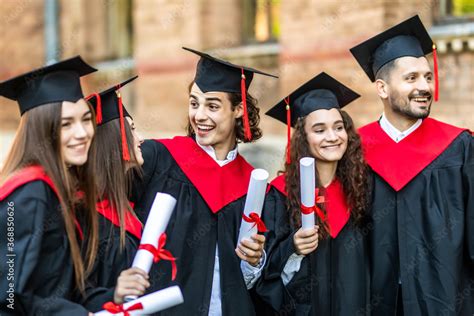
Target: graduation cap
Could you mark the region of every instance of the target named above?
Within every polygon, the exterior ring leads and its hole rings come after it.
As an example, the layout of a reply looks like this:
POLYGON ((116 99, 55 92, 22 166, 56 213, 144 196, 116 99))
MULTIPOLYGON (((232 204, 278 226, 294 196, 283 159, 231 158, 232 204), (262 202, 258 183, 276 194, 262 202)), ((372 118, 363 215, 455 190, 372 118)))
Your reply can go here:
POLYGON ((135 76, 99 93, 93 93, 86 97, 86 98, 94 107, 96 114, 96 121, 98 126, 102 125, 115 119, 120 119, 120 123, 122 146, 122 156, 125 161, 130 161, 130 154, 128 148, 125 131, 125 117, 131 117, 123 104, 120 89, 131 81, 135 80, 139 76, 135 76))
POLYGON ((91 73, 98 70, 85 63, 80 56, 78 56, 50 65, 40 68, 7 80, 0 83, 0 95, 18 102, 21 115, 31 109, 48 103, 65 101, 76 102, 83 97, 80 81, 80 77, 91 73))
POLYGON ((324 109, 328 110, 333 108, 340 109, 361 96, 332 77, 324 72, 322 72, 298 88, 266 112, 266 114, 282 122, 287 125, 287 163, 290 163, 290 150, 291 128, 295 126, 298 118, 304 117, 316 110, 324 109))
POLYGON ((241 93, 244 113, 243 117, 244 129, 244 135, 247 140, 251 140, 251 134, 247 111, 246 92, 248 89, 255 73, 276 78, 278 77, 252 68, 236 65, 226 61, 217 58, 210 55, 190 48, 182 47, 184 49, 200 56, 201 58, 198 63, 194 81, 201 90, 205 93, 210 91, 214 91, 234 93, 241 93))
POLYGON ((412 17, 389 29, 350 49, 351 52, 373 83, 377 73, 385 64, 398 58, 409 56, 418 58, 433 52, 435 85, 435 101, 438 100, 439 89, 438 70, 436 47, 420 19, 418 15, 412 17))

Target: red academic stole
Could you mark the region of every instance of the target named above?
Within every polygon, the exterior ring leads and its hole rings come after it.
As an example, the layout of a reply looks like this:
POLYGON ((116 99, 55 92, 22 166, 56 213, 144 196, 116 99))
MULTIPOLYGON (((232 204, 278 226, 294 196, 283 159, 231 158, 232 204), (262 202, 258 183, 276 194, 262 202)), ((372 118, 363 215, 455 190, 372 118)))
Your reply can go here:
MULTIPOLYGON (((120 227, 120 223, 117 211, 113 208, 109 200, 105 199, 100 201, 96 205, 97 211, 107 219, 113 224, 118 227, 120 227)), ((142 228, 142 223, 134 216, 127 211, 125 221, 125 229, 140 240, 141 240, 142 228)), ((134 204, 130 201, 130 205, 133 209, 134 204)))
POLYGON ((253 167, 240 155, 233 161, 221 167, 190 137, 185 137, 179 136, 172 139, 164 139, 156 140, 164 145, 168 150, 178 165, 190 181, 196 188, 213 213, 216 213, 225 206, 238 199, 246 195, 251 174, 253 167))
MULTIPOLYGON (((346 200, 341 183, 335 178, 324 191, 324 203, 327 215, 326 222, 329 228, 329 233, 332 238, 336 238, 339 233, 347 223, 350 217, 350 211, 348 206, 346 200)), ((284 173, 273 180, 270 185, 271 185, 284 195, 287 197, 285 177, 284 173)))
POLYGON ((392 140, 380 126, 378 122, 371 123, 359 129, 362 140, 362 144, 365 154, 365 158, 370 167, 390 185, 395 191, 399 191, 440 155, 451 144, 453 140, 465 130, 460 128, 449 125, 427 117, 418 128, 398 143, 392 140))
MULTIPOLYGON (((46 174, 41 166, 35 166, 26 167, 13 174, 3 185, 0 189, 0 201, 2 201, 15 191, 18 188, 30 182, 37 181, 39 180, 44 182, 49 185, 58 198, 59 200, 59 195, 57 190, 51 178, 46 174)), ((83 233, 79 223, 76 218, 74 220, 80 237, 83 241, 83 233)))

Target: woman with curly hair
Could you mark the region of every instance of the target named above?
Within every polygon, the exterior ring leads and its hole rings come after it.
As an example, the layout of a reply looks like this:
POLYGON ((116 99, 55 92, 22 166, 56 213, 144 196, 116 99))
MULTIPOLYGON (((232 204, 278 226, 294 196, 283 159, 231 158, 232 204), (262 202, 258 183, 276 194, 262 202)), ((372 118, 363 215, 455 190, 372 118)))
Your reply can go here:
MULTIPOLYGON (((265 74, 254 69, 238 66, 195 50, 187 49, 201 57, 189 93, 187 136, 145 141, 141 147, 144 159, 144 181, 133 188, 137 191, 136 213, 145 221, 147 212, 151 206, 156 192, 164 192, 176 197, 177 203, 166 231, 168 243, 165 247, 176 257, 177 273, 175 282, 181 287, 185 299, 184 303, 167 311, 167 315, 256 315, 248 290, 252 288, 260 274, 265 261, 263 249, 265 240, 264 235, 254 234, 250 240, 237 241, 252 166, 238 152, 238 143, 254 141, 261 137, 259 110, 254 99, 247 92, 254 73, 265 74)), ((157 263, 150 272, 151 291, 165 287, 171 283, 172 271, 169 264, 157 263)))
POLYGON ((356 99, 358 95, 325 73, 321 73, 294 92, 270 110, 267 114, 294 127, 294 133, 288 146, 285 172, 274 179, 266 201, 264 219, 272 231, 267 235, 269 262, 257 288, 258 292, 276 311, 299 315, 362 315, 368 312, 369 296, 368 262, 366 238, 364 232, 366 210, 369 204, 369 190, 367 173, 360 142, 351 118, 341 108, 356 99), (301 228, 300 176, 299 162, 302 157, 311 157, 315 158, 316 207, 312 210, 315 217, 315 227, 308 229, 301 228))

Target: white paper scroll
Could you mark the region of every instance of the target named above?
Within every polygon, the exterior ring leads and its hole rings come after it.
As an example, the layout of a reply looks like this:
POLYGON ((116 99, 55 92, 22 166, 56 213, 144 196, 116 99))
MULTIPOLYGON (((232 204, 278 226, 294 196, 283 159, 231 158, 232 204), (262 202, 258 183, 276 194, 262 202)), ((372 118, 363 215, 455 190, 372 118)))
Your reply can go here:
MULTIPOLYGON (((300 159, 300 182, 301 202, 303 206, 309 207, 313 207, 315 204, 315 171, 314 158, 309 157, 305 157, 300 159)), ((301 213, 302 223, 302 229, 308 229, 313 228, 315 224, 315 217, 314 213, 309 214, 305 214, 301 213)))
MULTIPOLYGON (((269 175, 267 171, 263 169, 255 169, 251 172, 251 176, 247 194, 244 209, 244 214, 248 217, 252 213, 257 213, 260 217, 261 215, 265 197, 267 182, 269 175)), ((257 227, 254 223, 250 223, 242 219, 239 233, 238 242, 245 238, 249 239, 253 234, 257 233, 257 227)))
MULTIPOLYGON (((158 239, 163 232, 164 234, 170 218, 176 204, 176 199, 168 194, 158 192, 156 195, 147 219, 143 232, 140 244, 150 244, 157 248, 158 239)), ((153 262, 153 255, 147 250, 142 249, 137 251, 131 267, 136 267, 141 269, 148 273, 153 262)))
MULTIPOLYGON (((144 296, 137 299, 123 304, 123 308, 126 310, 132 306, 138 303, 142 304, 143 308, 139 310, 129 311, 127 312, 131 315, 144 315, 162 311, 166 309, 180 304, 184 302, 183 296, 179 286, 172 286, 144 296)), ((109 315, 118 316, 123 316, 123 312, 116 314, 106 311, 101 311, 93 315, 100 316, 105 316, 109 315)))
MULTIPOLYGON (((151 244, 156 248, 158 245, 158 240, 161 234, 165 232, 170 218, 176 204, 176 199, 168 194, 158 192, 156 195, 147 219, 142 235, 140 244, 151 244)), ((154 255, 147 250, 141 249, 137 251, 132 264, 132 267, 136 267, 141 269, 148 273, 153 263, 154 255)), ((126 296, 125 301, 130 301, 136 299, 136 296, 126 296)))

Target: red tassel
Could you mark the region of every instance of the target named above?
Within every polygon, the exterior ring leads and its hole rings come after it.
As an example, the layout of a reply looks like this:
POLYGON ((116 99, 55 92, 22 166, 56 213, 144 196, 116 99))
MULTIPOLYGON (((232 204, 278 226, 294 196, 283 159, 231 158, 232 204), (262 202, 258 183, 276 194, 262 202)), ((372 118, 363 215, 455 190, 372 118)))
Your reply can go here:
POLYGON ((436 45, 434 43, 433 45, 433 53, 434 71, 435 89, 434 94, 434 98, 435 102, 437 102, 439 98, 439 85, 438 66, 438 62, 436 45))
POLYGON ((289 164, 291 163, 290 153, 291 143, 291 114, 290 103, 289 105, 290 100, 289 96, 283 100, 286 102, 287 124, 287 139, 286 158, 286 163, 289 164))
POLYGON ((102 116, 102 115, 101 96, 97 93, 93 93, 91 94, 85 98, 88 102, 91 98, 95 97, 96 99, 96 122, 97 124, 101 124, 103 119, 102 116))
POLYGON ((125 128, 125 121, 123 111, 123 107, 121 95, 119 91, 117 89, 116 93, 117 93, 119 111, 119 115, 121 132, 122 146, 123 160, 128 161, 130 160, 130 156, 127 143, 125 128))
POLYGON ((252 137, 250 129, 247 107, 246 92, 245 79, 246 79, 243 68, 241 68, 241 91, 243 107, 244 112, 243 116, 244 132, 244 138, 249 141, 251 141, 252 137))

